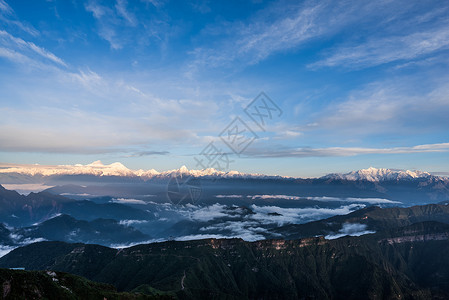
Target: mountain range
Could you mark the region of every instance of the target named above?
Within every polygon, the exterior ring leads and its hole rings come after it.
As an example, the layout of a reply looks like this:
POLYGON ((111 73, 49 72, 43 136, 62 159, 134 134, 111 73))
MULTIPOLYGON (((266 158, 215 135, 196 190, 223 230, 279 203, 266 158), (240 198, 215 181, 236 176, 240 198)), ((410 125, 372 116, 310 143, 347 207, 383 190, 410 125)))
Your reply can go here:
POLYGON ((68 288, 75 299, 85 299, 78 285, 86 285, 86 291, 100 298, 141 299, 151 298, 208 299, 379 299, 444 299, 449 297, 449 260, 445 254, 449 249, 449 210, 446 179, 419 172, 377 170, 354 172, 315 179, 268 178, 203 178, 201 184, 206 199, 201 203, 176 205, 160 200, 153 193, 164 184, 126 182, 90 185, 61 185, 42 192, 25 195, 0 187, 0 251, 7 254, 0 258, 0 268, 24 268, 31 271, 0 270, 0 291, 20 299, 19 292, 31 299, 36 295, 62 295, 68 288), (78 200, 67 197, 72 191, 83 195, 99 191, 116 193, 122 197, 104 195, 78 200), (410 206, 404 199, 414 197, 426 205, 410 206), (144 196, 138 199, 124 197, 130 192, 144 196))
MULTIPOLYGON (((4 223, 2 243, 6 250, 38 240, 57 240, 71 242, 95 243, 107 246, 116 245, 125 245, 153 240, 187 240, 211 237, 219 238, 238 237, 250 241, 280 237, 290 239, 317 235, 340 235, 352 228, 342 228, 342 215, 363 213, 363 209, 376 211, 376 206, 388 207, 402 206, 404 210, 410 210, 409 205, 416 203, 448 202, 449 198, 447 186, 440 181, 432 183, 421 178, 374 182, 363 180, 353 181, 338 179, 297 180, 223 178, 215 181, 204 178, 201 183, 203 198, 200 202, 177 205, 167 202, 167 184, 144 183, 138 184, 131 182, 85 186, 73 185, 61 185, 42 192, 25 195, 0 187, 0 223, 4 223), (335 216, 329 223, 320 220, 335 216), (74 194, 80 194, 78 200, 72 198, 74 194), (86 194, 93 195, 89 199, 86 194)), ((368 223, 368 219, 355 222, 354 234, 386 229, 378 224, 368 223)), ((446 222, 446 206, 436 206, 443 211, 443 218, 418 219, 422 221, 430 220, 446 222)))
POLYGON ((68 272, 96 281, 114 285, 119 290, 133 293, 158 290, 181 299, 375 299, 446 299, 449 295, 449 259, 446 254, 449 250, 449 225, 437 222, 422 222, 402 227, 396 227, 373 234, 329 240, 322 237, 315 237, 296 240, 269 240, 253 242, 246 242, 240 239, 209 239, 194 241, 145 244, 122 249, 113 249, 97 245, 71 244, 60 242, 40 242, 16 249, 0 259, 0 267, 23 267, 29 270, 48 270, 68 272))
POLYGON ((13 246, 27 244, 31 241, 42 240, 47 240, 71 242, 98 243, 107 245, 142 242, 149 240, 149 236, 140 232, 132 227, 121 224, 117 221, 112 219, 96 219, 92 221, 78 220, 68 215, 62 214, 30 227, 16 228, 9 228, 0 223, 0 244, 9 246, 13 246))
POLYGON ((351 172, 343 174, 339 173, 335 173, 326 175, 320 178, 325 179, 342 180, 359 181, 361 180, 374 182, 389 181, 411 180, 418 179, 436 179, 447 180, 447 178, 439 177, 432 175, 428 172, 404 170, 396 170, 380 168, 380 169, 371 167, 369 168, 351 172))
POLYGON ((163 202, 177 202, 181 198, 190 203, 196 202, 210 204, 218 202, 223 204, 231 202, 229 196, 236 195, 241 198, 234 197, 232 204, 249 206, 248 201, 239 201, 248 197, 252 199, 257 195, 272 196, 276 200, 280 196, 303 198, 329 197, 342 199, 357 198, 373 198, 399 202, 404 206, 433 203, 449 200, 449 178, 432 175, 428 172, 370 168, 342 174, 331 174, 318 178, 309 178, 305 179, 281 176, 270 176, 259 174, 246 174, 235 171, 223 172, 212 169, 200 170, 189 170, 184 167, 175 170, 160 172, 153 170, 131 170, 119 163, 105 165, 98 161, 87 165, 41 166, 37 165, 3 166, 0 170, 0 183, 8 188, 20 190, 25 194, 31 191, 43 190, 53 194, 79 200, 107 197, 118 199, 124 203, 129 199, 135 203, 163 202), (178 200, 167 194, 174 177, 190 178, 190 176, 196 179, 194 184, 198 197, 194 200, 190 195, 191 186, 185 186, 186 197, 181 193, 178 200))
POLYGON ((79 201, 62 196, 47 192, 31 193, 25 196, 11 190, 6 189, 0 185, 0 222, 4 222, 11 226, 27 226, 47 220, 59 214, 67 214, 79 219, 90 221, 100 218, 120 220, 125 219, 144 220, 153 219, 152 214, 144 210, 134 208, 118 203, 96 203, 92 201, 79 201))
MULTIPOLYGON (((0 172, 5 179, 7 175, 14 175, 16 174, 34 177, 45 177, 69 175, 117 176, 120 177, 138 177, 145 180, 153 178, 167 178, 178 175, 200 177, 237 178, 275 178, 294 179, 294 177, 275 175, 271 175, 243 173, 236 171, 221 171, 213 168, 209 168, 202 170, 189 170, 185 165, 178 169, 160 172, 154 169, 146 170, 141 169, 137 170, 133 170, 128 168, 119 162, 106 165, 100 161, 96 161, 86 165, 79 164, 73 165, 44 166, 38 165, 8 165, 1 167, 0 172)), ((332 173, 319 178, 324 179, 359 180, 376 181, 400 180, 439 178, 446 181, 448 178, 435 176, 427 172, 404 170, 398 170, 369 167, 371 168, 345 173, 332 173)))
POLYGON ((82 300, 90 299, 127 300, 144 300, 167 299, 174 299, 171 296, 154 293, 156 295, 148 295, 140 293, 119 293, 114 286, 107 284, 90 281, 85 278, 67 273, 50 271, 30 271, 16 270, 0 269, 0 283, 1 281, 0 292, 3 299, 59 299, 82 300))
POLYGON ((7 166, 0 169, 0 174, 6 175, 17 174, 35 177, 44 176, 42 177, 69 175, 82 175, 105 176, 134 177, 138 177, 143 179, 158 178, 167 178, 178 175, 201 177, 206 176, 231 178, 235 177, 254 178, 269 178, 273 177, 280 178, 287 178, 289 177, 277 176, 271 176, 259 174, 253 174, 241 173, 237 171, 220 171, 213 168, 209 168, 202 170, 188 170, 186 166, 182 166, 181 168, 162 172, 159 172, 153 169, 147 170, 133 170, 129 169, 119 162, 116 162, 105 166, 101 161, 96 161, 86 165, 77 164, 73 165, 43 166, 39 165, 23 165, 7 166))

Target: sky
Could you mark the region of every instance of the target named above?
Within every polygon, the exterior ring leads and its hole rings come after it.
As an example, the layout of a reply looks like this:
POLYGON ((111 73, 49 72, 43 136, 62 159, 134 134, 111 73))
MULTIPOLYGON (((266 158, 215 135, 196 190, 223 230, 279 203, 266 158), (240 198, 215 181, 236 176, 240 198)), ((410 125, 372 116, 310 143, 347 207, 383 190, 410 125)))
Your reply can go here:
MULTIPOLYGON (((100 159, 104 163, 121 162, 129 168, 167 170, 186 166, 190 169, 201 169, 199 161, 212 161, 211 153, 227 162, 219 166, 223 170, 308 177, 372 167, 429 171, 449 175, 449 1, 185 1, 153 0, 79 1, 45 0, 25 1, 0 0, 0 163, 56 165, 63 164, 87 164, 100 159)), ((206 167, 218 166, 210 162, 206 167)))

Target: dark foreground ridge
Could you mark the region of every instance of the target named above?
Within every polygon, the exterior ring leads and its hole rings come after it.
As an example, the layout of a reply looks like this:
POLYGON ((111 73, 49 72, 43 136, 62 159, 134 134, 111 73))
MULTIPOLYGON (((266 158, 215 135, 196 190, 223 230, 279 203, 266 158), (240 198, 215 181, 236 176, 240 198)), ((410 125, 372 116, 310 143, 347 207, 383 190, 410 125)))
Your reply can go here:
POLYGON ((95 281, 114 285, 119 291, 138 292, 153 294, 157 291, 168 293, 178 298, 201 299, 410 299, 449 298, 449 225, 437 222, 424 222, 359 237, 346 237, 334 240, 327 240, 322 237, 307 238, 299 240, 267 240, 249 243, 239 239, 211 239, 182 242, 168 242, 140 245, 118 250, 96 245, 80 244, 69 244, 61 242, 44 242, 32 244, 15 250, 0 259, 0 267, 23 267, 29 270, 51 270, 76 274, 95 281))
POLYGON ((117 292, 113 286, 108 284, 93 282, 82 277, 62 272, 46 271, 29 271, 0 269, 0 282, 2 282, 1 291, 2 299, 58 299, 89 300, 87 299, 131 300, 172 299, 171 296, 158 295, 152 296, 139 293, 135 293, 117 292))

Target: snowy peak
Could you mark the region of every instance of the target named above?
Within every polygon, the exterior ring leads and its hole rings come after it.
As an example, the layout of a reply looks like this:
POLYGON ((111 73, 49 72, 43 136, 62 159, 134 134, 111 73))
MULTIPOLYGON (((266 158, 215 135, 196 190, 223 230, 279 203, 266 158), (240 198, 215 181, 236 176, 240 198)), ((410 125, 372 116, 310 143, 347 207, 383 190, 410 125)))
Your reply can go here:
POLYGON ((419 178, 427 179, 433 177, 430 173, 421 171, 399 170, 379 168, 370 167, 370 168, 351 172, 343 174, 339 173, 328 174, 328 175, 322 177, 322 179, 335 179, 355 181, 362 180, 373 182, 390 181, 406 180, 421 179, 419 178))
POLYGON ((33 165, 17 165, 0 168, 0 173, 15 173, 33 176, 47 176, 70 175, 82 175, 105 176, 138 177, 145 179, 156 178, 166 178, 179 175, 200 177, 247 178, 274 178, 272 177, 281 178, 280 176, 269 176, 257 174, 247 174, 234 171, 225 172, 210 168, 202 170, 190 170, 185 166, 180 167, 182 168, 161 172, 159 172, 153 169, 147 170, 131 170, 119 162, 117 162, 107 165, 98 160, 86 165, 79 164, 73 165, 59 165, 55 166, 33 165))
MULTIPOLYGON (((140 169, 136 170, 129 169, 121 163, 117 162, 109 164, 104 164, 100 161, 95 161, 89 164, 63 165, 52 166, 38 165, 10 165, 0 166, 0 174, 10 173, 14 173, 32 176, 51 176, 74 175, 113 176, 142 178, 144 180, 155 178, 169 178, 175 176, 189 176, 209 178, 237 178, 246 179, 250 178, 265 179, 292 179, 292 177, 284 176, 273 176, 261 174, 255 174, 241 173, 237 171, 222 171, 211 168, 200 170, 189 170, 185 165, 178 169, 160 172, 153 169, 147 170, 140 169)), ((404 170, 399 170, 378 168, 369 168, 343 174, 339 173, 329 174, 320 179, 336 180, 364 181, 376 182, 421 179, 435 179, 440 177, 434 176, 427 172, 404 170)))
POLYGON ((189 173, 189 172, 188 168, 184 165, 178 170, 180 173, 189 173))
POLYGON ((105 165, 99 160, 86 165, 79 164, 73 165, 59 165, 55 166, 33 165, 24 165, 16 166, 0 169, 0 173, 16 173, 34 176, 37 175, 47 176, 58 175, 84 175, 107 176, 133 176, 135 172, 129 169, 122 164, 118 162, 107 165, 105 165))

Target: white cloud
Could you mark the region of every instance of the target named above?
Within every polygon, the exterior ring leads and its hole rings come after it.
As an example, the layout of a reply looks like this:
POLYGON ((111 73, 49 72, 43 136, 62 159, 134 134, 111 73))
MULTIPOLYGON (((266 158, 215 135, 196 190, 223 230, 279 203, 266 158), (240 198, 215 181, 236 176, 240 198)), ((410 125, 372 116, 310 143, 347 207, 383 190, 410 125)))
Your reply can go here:
POLYGON ((221 205, 217 203, 213 205, 204 207, 202 208, 196 209, 188 213, 188 215, 191 219, 204 222, 212 220, 217 218, 226 217, 228 216, 228 213, 225 211, 226 207, 225 205, 221 205))
POLYGON ((317 157, 340 156, 350 156, 372 154, 396 154, 419 153, 424 153, 449 152, 449 143, 438 143, 436 144, 429 144, 404 147, 380 148, 347 147, 338 147, 316 148, 309 147, 305 148, 294 148, 276 151, 277 150, 259 151, 251 150, 244 153, 249 156, 266 157, 317 157))
POLYGON ((263 224, 276 223, 280 226, 287 223, 292 223, 294 224, 307 222, 308 221, 321 219, 336 215, 342 215, 347 214, 357 209, 365 207, 363 204, 351 204, 342 206, 338 208, 321 208, 317 207, 311 208, 285 208, 274 206, 259 206, 252 204, 251 208, 257 214, 251 215, 251 219, 260 220, 263 224), (273 213, 279 214, 274 216, 273 213))
POLYGON ((158 243, 167 241, 167 239, 163 239, 159 238, 161 239, 152 239, 144 241, 131 243, 117 244, 113 244, 109 245, 110 248, 119 249, 127 248, 132 247, 137 245, 154 243, 158 243))
POLYGON ((177 241, 185 241, 192 240, 209 239, 221 239, 228 238, 227 236, 216 234, 197 234, 195 235, 189 235, 176 238, 177 241))
POLYGON ((373 204, 400 204, 403 202, 396 201, 380 198, 353 198, 349 197, 349 198, 344 199, 349 202, 357 202, 373 204))
MULTIPOLYGON (((121 225, 130 226, 134 225, 135 224, 144 224, 150 222, 147 220, 120 220, 119 224, 121 225)), ((160 222, 160 219, 159 220, 160 222)))
POLYGON ((279 199, 292 200, 296 200, 305 199, 305 197, 296 196, 280 195, 251 195, 246 197, 253 199, 251 200, 262 199, 279 199))
POLYGON ((266 236, 275 236, 268 228, 275 226, 281 226, 285 224, 298 224, 320 219, 327 218, 336 215, 344 215, 358 209, 364 208, 365 204, 350 203, 336 208, 322 208, 318 207, 296 208, 289 208, 274 206, 259 206, 254 204, 249 207, 254 213, 249 215, 246 210, 236 209, 238 207, 230 207, 225 205, 217 204, 202 207, 200 206, 190 205, 182 207, 176 206, 167 207, 168 210, 172 210, 191 220, 199 222, 209 222, 209 224, 199 229, 205 234, 183 237, 187 239, 206 238, 205 235, 219 235, 223 237, 239 237, 245 240, 257 240, 262 239, 266 236))
POLYGON ((13 250, 19 247, 17 246, 10 246, 0 245, 0 258, 4 256, 13 250))
POLYGON ((362 235, 375 233, 375 231, 367 230, 367 225, 365 224, 353 223, 344 223, 342 227, 342 229, 340 229, 338 233, 334 234, 330 234, 325 236, 326 239, 336 239, 345 236, 360 236, 362 235))
POLYGON ((268 233, 268 230, 262 227, 260 227, 258 222, 250 221, 227 221, 227 222, 215 224, 210 226, 200 228, 201 232, 202 231, 214 233, 218 232, 223 235, 225 235, 229 238, 232 237, 236 237, 241 238, 247 241, 253 241, 258 240, 265 239, 263 233, 268 233), (226 234, 223 232, 228 232, 226 234))
MULTIPOLYGON (((115 198, 110 201, 114 203, 129 204, 141 204, 146 205, 147 203, 145 201, 137 199, 125 198, 115 198)), ((128 220, 129 222, 134 221, 132 220, 128 220)))
POLYGON ((304 199, 316 201, 327 202, 335 201, 340 202, 360 203, 379 204, 400 204, 401 202, 380 198, 355 198, 351 197, 347 198, 327 197, 328 196, 316 197, 306 197, 302 196, 284 195, 252 195, 247 197, 253 200, 260 199, 272 199, 295 200, 304 200, 304 199))
POLYGON ((232 235, 234 234, 229 235, 213 234, 198 234, 182 236, 175 239, 175 240, 180 241, 196 240, 205 239, 225 239, 236 238, 240 238, 246 241, 254 241, 266 239, 263 235, 255 234, 248 232, 245 233, 240 234, 232 235))

